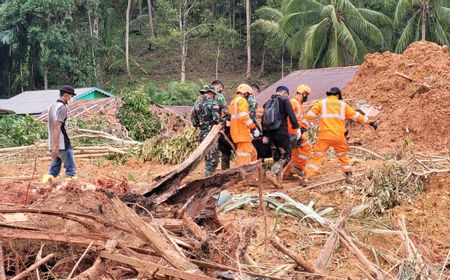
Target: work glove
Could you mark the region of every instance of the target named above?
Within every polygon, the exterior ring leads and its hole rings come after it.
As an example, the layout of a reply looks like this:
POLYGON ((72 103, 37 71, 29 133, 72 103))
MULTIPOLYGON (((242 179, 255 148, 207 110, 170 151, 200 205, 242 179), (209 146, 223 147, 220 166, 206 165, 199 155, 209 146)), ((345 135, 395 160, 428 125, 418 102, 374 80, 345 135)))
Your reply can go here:
POLYGON ((296 139, 299 140, 300 140, 302 136, 302 132, 300 128, 298 128, 296 132, 296 139))
POLYGON ((369 122, 369 124, 372 128, 373 127, 374 130, 377 130, 378 126, 378 125, 377 121, 373 121, 369 122))
POLYGON ((260 133, 259 129, 255 128, 251 130, 251 132, 254 138, 257 138, 261 136, 261 131, 260 133))

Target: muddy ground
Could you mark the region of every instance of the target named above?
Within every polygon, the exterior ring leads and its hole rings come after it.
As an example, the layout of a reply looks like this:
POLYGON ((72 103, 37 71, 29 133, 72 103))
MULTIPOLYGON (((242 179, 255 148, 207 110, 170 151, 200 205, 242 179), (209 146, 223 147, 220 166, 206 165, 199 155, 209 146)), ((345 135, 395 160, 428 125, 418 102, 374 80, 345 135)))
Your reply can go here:
MULTIPOLYGON (((399 229, 398 220, 404 215, 408 231, 412 240, 423 257, 437 269, 441 269, 450 248, 450 239, 447 234, 450 230, 450 173, 432 177, 422 193, 414 200, 404 201, 401 205, 377 215, 367 211, 350 218, 347 228, 361 243, 364 252, 373 262, 378 263, 386 272, 394 265, 387 262, 383 257, 401 260, 406 254, 403 241, 397 233, 399 229)), ((234 229, 238 234, 245 224, 251 223, 256 230, 256 235, 251 239, 247 252, 259 265, 281 270, 281 266, 293 262, 269 244, 265 244, 265 237, 274 233, 283 240, 285 245, 312 262, 319 255, 330 231, 307 219, 301 219, 286 215, 277 216, 274 210, 266 209, 267 227, 264 226, 264 216, 258 209, 247 205, 240 209, 236 209, 226 213, 219 213, 219 217, 223 224, 234 229)), ((109 189, 117 193, 132 192, 139 192, 145 189, 157 174, 170 170, 171 166, 165 166, 150 162, 143 163, 136 159, 132 159, 124 164, 115 163, 107 160, 89 160, 77 161, 79 182, 78 186, 98 186, 109 189)), ((357 206, 363 202, 357 185, 351 186, 340 183, 320 187, 306 191, 295 181, 284 181, 284 190, 276 189, 266 181, 263 182, 264 192, 282 191, 301 203, 315 202, 315 209, 333 208, 330 219, 335 219, 343 208, 349 205, 357 206)), ((36 205, 48 205, 42 193, 56 192, 40 184, 40 176, 46 172, 49 162, 38 161, 35 167, 37 179, 16 181, 6 180, 0 181, 0 203, 32 203, 36 205)), ((344 279, 360 279, 366 276, 358 267, 359 263, 352 253, 342 246, 335 252, 327 273, 331 278, 344 279)), ((8 163, 0 165, 0 177, 25 176, 33 175, 34 163, 8 163)), ((326 161, 321 173, 311 184, 341 176, 337 160, 332 158, 326 161)), ((257 194, 257 188, 240 182, 227 190, 234 195, 249 194, 257 194)), ((367 167, 380 164, 373 160, 355 163, 355 174, 363 173, 367 167)), ((77 210, 78 199, 70 200, 66 195, 61 197, 61 201, 50 201, 56 205, 60 202, 66 209, 68 201, 76 201, 69 206, 71 211, 77 210)), ((189 178, 197 178, 201 176, 201 165, 189 178)), ((296 277, 296 273, 292 271, 286 275, 289 279, 296 277)), ((230 254, 230 264, 236 256, 230 254)), ((449 277, 449 270, 445 270, 444 276, 449 277)), ((86 202, 80 201, 80 207, 86 202)))

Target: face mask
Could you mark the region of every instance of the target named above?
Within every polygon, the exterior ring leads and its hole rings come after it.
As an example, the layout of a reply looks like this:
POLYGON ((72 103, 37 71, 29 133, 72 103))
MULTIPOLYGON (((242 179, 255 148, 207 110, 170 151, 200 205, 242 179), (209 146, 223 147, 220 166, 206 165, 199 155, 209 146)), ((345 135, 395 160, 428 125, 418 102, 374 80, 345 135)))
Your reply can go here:
POLYGON ((302 97, 302 101, 303 103, 307 102, 308 98, 308 95, 303 95, 302 97))

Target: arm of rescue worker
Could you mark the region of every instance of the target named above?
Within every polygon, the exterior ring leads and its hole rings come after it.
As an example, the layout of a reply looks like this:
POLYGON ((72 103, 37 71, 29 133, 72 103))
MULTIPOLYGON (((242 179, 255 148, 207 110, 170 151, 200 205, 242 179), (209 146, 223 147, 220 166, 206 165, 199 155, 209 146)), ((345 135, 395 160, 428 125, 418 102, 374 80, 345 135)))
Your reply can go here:
POLYGON ((296 116, 292 107, 291 102, 288 98, 284 98, 284 105, 286 112, 287 113, 291 123, 292 127, 292 129, 297 129, 299 128, 299 124, 298 124, 296 116))
POLYGON ((368 121, 368 117, 363 115, 356 111, 346 103, 345 104, 345 117, 355 122, 362 123, 364 126, 368 121))
POLYGON ((52 148, 51 154, 51 158, 54 159, 58 156, 59 152, 59 147, 60 137, 62 122, 58 120, 55 120, 55 123, 53 131, 52 148))
POLYGON ((221 111, 223 115, 225 115, 229 114, 229 110, 228 105, 223 94, 217 94, 215 98, 220 107, 220 111, 221 111))
POLYGON ((316 118, 320 115, 322 108, 322 102, 318 101, 308 112, 302 122, 306 127, 306 128, 310 126, 315 118, 316 118))
POLYGON ((242 120, 249 129, 252 129, 256 128, 256 127, 253 121, 250 119, 249 114, 249 107, 248 102, 244 99, 240 99, 238 102, 238 106, 240 114, 239 118, 242 120))

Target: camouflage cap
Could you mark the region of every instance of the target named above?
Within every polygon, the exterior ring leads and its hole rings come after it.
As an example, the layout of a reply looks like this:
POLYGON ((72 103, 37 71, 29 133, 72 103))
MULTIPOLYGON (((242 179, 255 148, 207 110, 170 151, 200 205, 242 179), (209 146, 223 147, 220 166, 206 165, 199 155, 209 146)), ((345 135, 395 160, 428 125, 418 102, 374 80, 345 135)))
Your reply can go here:
POLYGON ((204 85, 202 89, 201 89, 198 91, 202 94, 208 93, 206 92, 211 92, 215 94, 217 94, 216 90, 215 92, 215 87, 211 85, 204 85))

